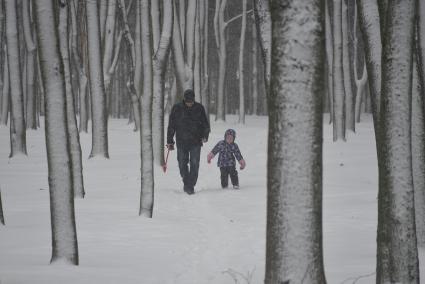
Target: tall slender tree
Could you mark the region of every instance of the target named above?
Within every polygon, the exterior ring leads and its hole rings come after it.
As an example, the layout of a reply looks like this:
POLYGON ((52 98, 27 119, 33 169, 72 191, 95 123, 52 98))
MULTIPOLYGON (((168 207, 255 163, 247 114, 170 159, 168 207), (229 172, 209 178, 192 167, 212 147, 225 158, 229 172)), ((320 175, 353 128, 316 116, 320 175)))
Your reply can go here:
POLYGON ((151 25, 150 20, 150 0, 140 0, 141 18, 141 33, 142 51, 143 73, 143 85, 142 96, 140 101, 141 105, 141 129, 140 133, 141 141, 141 191, 139 215, 152 218, 154 199, 154 181, 153 158, 152 131, 152 95, 153 89, 152 82, 153 78, 152 65, 151 25))
POLYGON ((382 60, 382 92, 379 122, 379 141, 378 159, 380 159, 378 205, 377 267, 377 283, 419 283, 419 271, 417 245, 415 226, 414 195, 412 171, 411 138, 411 118, 412 108, 411 104, 412 78, 412 56, 414 37, 415 0, 393 0, 388 2, 387 19, 383 41, 382 60))
POLYGON ((101 57, 101 52, 99 22, 99 18, 97 5, 97 1, 85 1, 86 7, 87 33, 89 69, 89 78, 91 101, 92 125, 92 147, 90 157, 97 156, 102 156, 109 159, 108 146, 108 133, 107 128, 108 120, 107 113, 106 96, 104 86, 101 57))
POLYGON ((239 123, 245 123, 245 104, 244 75, 244 52, 246 32, 247 20, 247 0, 243 0, 242 3, 242 17, 241 30, 240 45, 239 50, 240 48, 239 59, 239 123))
POLYGON ((271 4, 272 22, 272 49, 271 84, 269 100, 269 130, 267 178, 268 182, 266 256, 266 270, 265 283, 326 283, 323 264, 322 245, 322 98, 319 94, 323 93, 324 40, 322 22, 322 0, 286 1, 284 6, 279 0, 272 0, 271 4))
MULTIPOLYGON (((169 0, 163 0, 163 13, 162 17, 163 21, 160 37, 158 38, 159 42, 155 45, 156 47, 152 62, 153 66, 153 88, 152 111, 152 133, 154 157, 155 163, 162 166, 164 163, 164 98, 164 79, 171 43, 171 39, 173 28, 173 11, 172 2, 169 0)), ((156 22, 152 20, 152 27, 153 23, 156 22)))
POLYGON ((35 64, 36 46, 33 40, 31 19, 32 19, 31 12, 30 14, 29 0, 22 0, 22 14, 24 35, 26 50, 26 58, 25 62, 26 70, 25 75, 26 73, 26 89, 25 87, 26 93, 26 128, 37 129, 36 107, 35 76, 35 64))
POLYGON ((333 140, 335 141, 340 139, 345 141, 345 90, 344 83, 343 60, 342 30, 342 0, 333 0, 333 48, 333 63, 332 67, 333 71, 333 118, 332 117, 333 125, 333 140))
POLYGON ((58 26, 60 46, 60 51, 63 64, 64 78, 65 82, 66 102, 68 137, 70 149, 70 156, 72 171, 72 181, 74 196, 76 197, 83 198, 85 194, 83 178, 82 154, 79 135, 75 113, 74 91, 72 87, 71 78, 70 56, 69 47, 69 32, 70 30, 68 26, 69 4, 68 0, 59 0, 59 22, 58 26))
POLYGON ((68 137, 65 82, 63 66, 60 53, 58 33, 56 29, 55 13, 53 0, 38 0, 33 2, 35 14, 38 41, 42 76, 45 93, 45 126, 49 183, 52 236, 52 255, 51 262, 61 261, 76 265, 78 265, 78 250, 74 206, 74 198, 72 186, 72 171, 70 161, 70 149, 68 137))
POLYGON ((26 145, 26 131, 24 113, 23 93, 22 84, 22 73, 20 63, 19 42, 17 16, 17 4, 15 0, 5 0, 6 24, 6 32, 8 65, 9 69, 10 91, 11 100, 10 101, 10 133, 11 149, 10 158, 18 154, 27 154, 26 145))

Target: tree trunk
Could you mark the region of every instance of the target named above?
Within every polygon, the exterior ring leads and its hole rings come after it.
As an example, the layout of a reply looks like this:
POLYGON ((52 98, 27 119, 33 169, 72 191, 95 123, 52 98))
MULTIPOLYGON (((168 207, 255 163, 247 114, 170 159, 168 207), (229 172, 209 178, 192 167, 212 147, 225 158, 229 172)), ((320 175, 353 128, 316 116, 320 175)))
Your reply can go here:
MULTIPOLYGON (((209 67, 208 63, 209 49, 209 20, 209 0, 205 0, 200 4, 204 6, 203 21, 203 30, 201 30, 201 34, 203 31, 203 63, 202 61, 203 69, 203 76, 201 100, 205 110, 208 119, 209 121, 209 102, 210 98, 209 91, 209 67)), ((202 16, 201 19, 202 22, 202 16)))
POLYGON ((345 93, 343 71, 342 35, 342 0, 333 0, 333 67, 332 65, 333 73, 333 141, 341 140, 345 141, 345 93))
POLYGON ((10 105, 10 89, 9 70, 8 66, 7 49, 7 45, 5 44, 0 48, 4 47, 5 53, 3 65, 3 83, 4 81, 3 87, 2 94, 3 92, 2 99, 2 105, 1 103, 2 108, 0 120, 0 125, 7 125, 9 113, 10 105))
POLYGON ((225 99, 225 86, 227 54, 226 45, 226 41, 225 32, 226 24, 224 20, 224 12, 227 4, 227 0, 220 0, 221 2, 219 7, 218 18, 218 36, 219 40, 218 41, 219 45, 217 46, 219 54, 219 60, 218 83, 217 98, 216 121, 225 121, 225 107, 224 103, 225 99))
POLYGON ((188 67, 187 73, 189 78, 188 83, 188 88, 194 90, 194 68, 195 50, 194 52, 195 44, 195 25, 196 17, 197 1, 193 0, 192 1, 188 1, 187 6, 186 16, 185 18, 186 22, 185 27, 186 27, 184 40, 185 39, 184 51, 185 51, 186 64, 188 67))
POLYGON ((0 223, 3 225, 5 225, 3 210, 1 195, 1 188, 0 191, 0 223))
POLYGON ((10 103, 10 133, 11 149, 10 158, 18 154, 27 154, 26 145, 26 132, 24 112, 22 81, 19 50, 17 14, 16 5, 16 0, 5 0, 6 22, 6 29, 7 51, 10 86, 10 94, 11 98, 10 103))
POLYGON ((46 107, 45 112, 45 126, 49 175, 50 202, 52 234, 52 257, 51 262, 62 261, 68 262, 71 264, 78 265, 78 251, 74 205, 74 199, 72 187, 72 170, 70 166, 70 155, 67 126, 66 95, 63 66, 61 60, 59 48, 59 40, 57 34, 53 1, 49 0, 38 0, 33 1, 36 21, 42 75, 45 92, 45 103, 46 107))
POLYGON ((137 47, 135 47, 135 44, 131 35, 129 24, 128 25, 127 13, 124 0, 119 0, 119 7, 121 11, 121 15, 124 27, 124 35, 127 43, 128 49, 128 54, 130 58, 129 71, 127 86, 128 91, 130 96, 135 125, 135 131, 138 131, 140 128, 140 106, 139 102, 140 90, 140 81, 141 71, 140 66, 141 60, 141 54, 138 59, 138 53, 140 54, 140 50, 135 49, 137 48, 140 49, 140 15, 141 14, 137 13, 136 26, 136 41, 139 40, 137 47), (135 72, 138 72, 137 76, 136 77, 135 72), (140 63, 136 63, 139 59, 140 63))
POLYGON ((349 21, 347 0, 342 0, 342 28, 343 40, 342 38, 343 46, 343 71, 344 79, 345 101, 345 128, 354 132, 355 132, 355 118, 354 120, 355 113, 355 109, 354 98, 351 79, 351 69, 349 49, 349 21))
MULTIPOLYGON (((112 63, 114 44, 115 36, 115 32, 116 12, 117 0, 106 0, 108 3, 108 10, 107 14, 104 34, 103 59, 103 76, 106 95, 108 97, 111 93, 111 77, 110 68, 112 63)), ((105 3, 105 0, 100 1, 105 3)))
POLYGON ((191 88, 193 81, 191 82, 190 68, 188 67, 184 58, 184 53, 181 34, 183 30, 179 28, 181 19, 177 15, 177 10, 176 5, 174 0, 173 2, 173 31, 172 42, 173 58, 175 70, 175 74, 177 79, 177 88, 178 90, 191 88))
POLYGON ((411 127, 412 100, 412 54, 414 38, 414 32, 415 0, 390 1, 388 9, 385 38, 383 47, 382 70, 382 97, 379 121, 379 142, 378 158, 380 159, 378 205, 377 267, 377 283, 419 283, 419 273, 417 243, 415 228, 414 193, 412 171, 411 127))
POLYGON ((152 114, 152 131, 153 149, 155 164, 160 165, 164 165, 164 108, 164 78, 167 64, 167 60, 169 57, 170 46, 173 27, 173 13, 171 0, 163 0, 163 23, 162 32, 159 39, 158 48, 153 58, 153 91, 152 114))
POLYGON ((152 94, 153 90, 152 81, 153 77, 152 70, 152 48, 150 39, 151 37, 151 27, 149 14, 150 10, 150 0, 141 0, 141 32, 143 72, 143 94, 141 98, 141 112, 142 118, 140 136, 141 134, 141 191, 139 215, 152 218, 154 199, 154 174, 153 165, 152 132, 152 94))
POLYGON ((242 3, 242 15, 241 32, 240 41, 239 64, 239 123, 245 124, 245 101, 244 78, 244 51, 246 31, 247 5, 247 0, 243 0, 242 3))
POLYGON ((200 19, 200 2, 196 7, 196 15, 194 31, 194 72, 193 70, 194 76, 194 84, 195 100, 201 103, 202 103, 201 88, 202 88, 201 83, 202 85, 201 78, 201 42, 200 19))
POLYGON ((62 58, 65 84, 66 102, 68 137, 70 152, 70 157, 72 169, 72 181, 74 197, 80 198, 84 198, 85 192, 83 178, 82 154, 74 106, 74 93, 72 88, 71 79, 70 57, 69 52, 69 41, 68 34, 69 36, 68 19, 68 1, 64 0, 61 0, 59 7, 59 23, 58 27, 60 46, 60 51, 62 58))
POLYGON ((89 68, 90 77, 89 78, 91 103, 92 123, 92 147, 90 157, 101 156, 109 158, 108 150, 107 117, 107 111, 105 89, 104 90, 101 56, 100 34, 99 27, 99 20, 97 6, 95 1, 86 1, 87 33, 88 48, 89 68))
POLYGON ((258 101, 258 71, 257 64, 258 66, 257 51, 257 44, 258 46, 257 39, 257 34, 255 26, 255 21, 252 28, 252 60, 253 64, 252 71, 252 86, 253 106, 253 112, 254 116, 259 114, 258 101))
POLYGON ((271 50, 271 46, 272 42, 271 39, 272 35, 271 24, 271 17, 270 12, 269 1, 265 0, 254 0, 254 8, 257 28, 257 32, 262 53, 263 57, 264 69, 265 70, 264 74, 266 89, 266 95, 269 91, 270 82, 271 50))
POLYGON ((287 1, 284 7, 279 0, 275 0, 271 2, 273 34, 273 42, 271 74, 271 84, 269 100, 268 183, 266 266, 265 283, 326 283, 323 264, 322 241, 322 97, 317 95, 323 92, 323 71, 324 61, 323 38, 321 0, 299 1, 287 1))
POLYGON ((23 25, 25 42, 26 50, 26 111, 26 128, 37 129, 36 108, 36 101, 35 94, 36 96, 35 87, 36 89, 35 80, 35 57, 36 47, 34 43, 32 33, 31 16, 29 6, 29 0, 23 0, 22 3, 23 25))
POLYGON ((329 1, 333 0, 325 0, 325 26, 326 48, 326 53, 327 75, 327 82, 328 90, 327 97, 329 104, 329 123, 333 122, 332 121, 334 111, 333 102, 334 91, 333 90, 333 44, 332 29, 330 17, 329 5, 329 1))
POLYGON ((413 145, 418 144, 412 149, 420 151, 417 155, 414 151, 413 153, 413 162, 415 197, 415 207, 416 225, 418 241, 418 246, 425 247, 425 186, 423 176, 425 171, 424 142, 425 136, 423 123, 424 123, 425 102, 424 98, 425 86, 425 3, 418 0, 418 5, 419 15, 416 27, 417 29, 417 43, 416 48, 417 52, 418 72, 420 89, 413 92, 412 103, 412 116, 417 118, 411 122, 413 122, 417 130, 412 130, 412 139, 418 139, 412 141, 413 145))
POLYGON ((412 159, 413 179, 415 210, 416 233, 418 246, 425 247, 425 127, 424 104, 423 90, 420 83, 419 76, 419 64, 415 64, 419 58, 415 52, 413 64, 412 95, 412 150, 412 159))
POLYGON ((359 13, 359 18, 358 16, 361 31, 363 36, 364 47, 370 95, 372 106, 372 111, 375 129, 375 135, 377 136, 379 115, 381 103, 381 61, 382 47, 380 27, 380 21, 378 9, 377 0, 357 0, 357 6, 359 13))

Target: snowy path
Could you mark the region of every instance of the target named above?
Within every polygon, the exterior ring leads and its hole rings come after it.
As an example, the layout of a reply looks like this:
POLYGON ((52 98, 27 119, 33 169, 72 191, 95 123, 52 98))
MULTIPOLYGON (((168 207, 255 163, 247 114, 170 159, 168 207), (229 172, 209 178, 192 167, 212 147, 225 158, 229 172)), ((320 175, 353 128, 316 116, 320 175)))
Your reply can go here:
MULTIPOLYGON (((43 284, 48 283, 75 284, 92 283, 202 284, 206 283, 223 284, 235 283, 229 273, 252 274, 252 283, 262 283, 264 279, 266 203, 266 151, 267 119, 263 117, 247 117, 247 126, 236 125, 236 117, 230 115, 228 123, 213 123, 213 131, 201 154, 201 168, 195 195, 189 196, 183 193, 176 161, 176 151, 170 154, 168 171, 165 175, 159 168, 156 174, 154 219, 139 218, 138 211, 140 192, 140 173, 139 138, 125 120, 111 120, 109 126, 110 160, 87 159, 91 145, 90 135, 82 134, 86 199, 76 201, 78 239, 80 258, 80 267, 48 266, 50 258, 50 223, 45 156, 44 133, 40 131, 28 131, 28 156, 9 160, 9 129, 0 128, 0 182, 7 226, 0 228, 0 284, 21 283, 43 284), (239 171, 241 190, 220 189, 219 171, 214 163, 207 165, 206 154, 223 136, 225 130, 231 127, 237 130, 236 140, 247 162, 247 169, 239 171)), ((349 279, 374 272, 376 243, 376 167, 372 129, 369 121, 359 125, 357 134, 349 136, 348 143, 331 143, 331 128, 325 124, 324 138, 324 254, 327 283, 353 283, 349 279)), ((357 283, 374 283, 374 275, 360 279, 357 283)), ((425 282, 425 271, 422 271, 422 282, 425 282)), ((425 252, 421 250, 421 259, 425 259, 425 252)), ((245 283, 239 274, 239 283, 245 283)))

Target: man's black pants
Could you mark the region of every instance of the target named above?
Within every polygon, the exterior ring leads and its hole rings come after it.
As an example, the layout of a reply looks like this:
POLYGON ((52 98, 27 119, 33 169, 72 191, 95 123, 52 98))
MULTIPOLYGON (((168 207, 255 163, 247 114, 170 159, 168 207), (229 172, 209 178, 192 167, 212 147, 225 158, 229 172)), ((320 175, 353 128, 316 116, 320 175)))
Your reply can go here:
POLYGON ((196 184, 198 176, 200 157, 201 145, 186 145, 177 145, 177 158, 181 177, 182 177, 184 185, 184 191, 190 194, 194 193, 194 187, 196 184))
POLYGON ((235 167, 236 166, 228 166, 226 167, 220 167, 221 177, 221 182, 222 188, 224 188, 228 187, 228 177, 230 174, 230 177, 232 185, 237 186, 239 185, 238 178, 238 173, 235 167))

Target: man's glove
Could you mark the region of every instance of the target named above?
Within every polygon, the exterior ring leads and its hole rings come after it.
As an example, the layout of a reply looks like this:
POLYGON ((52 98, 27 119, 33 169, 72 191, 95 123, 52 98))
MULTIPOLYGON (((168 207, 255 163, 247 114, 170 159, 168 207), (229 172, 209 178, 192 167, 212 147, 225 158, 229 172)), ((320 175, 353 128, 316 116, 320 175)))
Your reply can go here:
POLYGON ((210 161, 214 158, 214 154, 211 152, 210 152, 207 157, 207 162, 210 163, 212 162, 210 161))
POLYGON ((245 168, 246 164, 247 163, 243 160, 245 159, 241 159, 239 162, 240 166, 240 169, 243 170, 245 168))
POLYGON ((202 142, 205 143, 209 140, 206 138, 202 138, 202 142))
POLYGON ((171 151, 174 150, 174 144, 167 144, 166 146, 170 152, 171 151))

